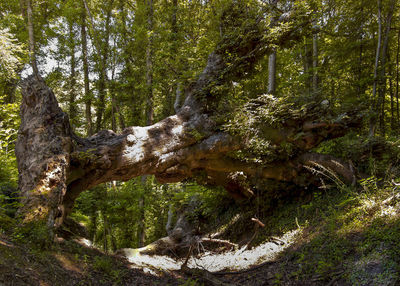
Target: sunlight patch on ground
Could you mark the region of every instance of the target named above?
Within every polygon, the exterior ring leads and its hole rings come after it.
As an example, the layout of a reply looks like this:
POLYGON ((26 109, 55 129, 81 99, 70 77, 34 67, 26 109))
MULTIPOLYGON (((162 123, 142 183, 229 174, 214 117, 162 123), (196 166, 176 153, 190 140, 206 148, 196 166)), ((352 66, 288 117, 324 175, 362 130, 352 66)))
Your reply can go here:
POLYGON ((160 270, 179 270, 181 266, 181 263, 167 256, 163 256, 153 255, 154 256, 146 255, 141 255, 138 253, 131 256, 127 256, 127 258, 132 264, 132 268, 142 269, 145 273, 149 273, 153 275, 157 275, 160 270))
POLYGON ((270 242, 266 242, 250 250, 245 250, 245 246, 238 250, 223 253, 219 254, 207 253, 198 258, 190 258, 188 265, 189 267, 206 269, 212 272, 224 270, 240 270, 248 268, 251 266, 275 259, 279 253, 292 244, 296 235, 301 231, 295 230, 285 234, 278 239, 270 242))
MULTIPOLYGON (((295 237, 300 233, 299 229, 287 233, 273 241, 266 242, 250 250, 245 250, 245 246, 240 249, 226 252, 218 254, 207 252, 196 258, 191 257, 187 265, 192 268, 201 268, 212 272, 224 270, 242 270, 261 263, 273 260, 277 257, 278 254, 293 243, 295 237)), ((175 270, 179 270, 184 260, 175 260, 167 256, 149 255, 141 255, 136 251, 132 251, 129 253, 125 253, 126 258, 132 263, 132 268, 139 268, 149 273, 154 274, 161 271, 175 270)))
POLYGON ((54 256, 61 264, 66 270, 77 272, 81 274, 83 273, 82 270, 75 266, 74 262, 73 262, 64 255, 58 254, 54 254, 54 256))

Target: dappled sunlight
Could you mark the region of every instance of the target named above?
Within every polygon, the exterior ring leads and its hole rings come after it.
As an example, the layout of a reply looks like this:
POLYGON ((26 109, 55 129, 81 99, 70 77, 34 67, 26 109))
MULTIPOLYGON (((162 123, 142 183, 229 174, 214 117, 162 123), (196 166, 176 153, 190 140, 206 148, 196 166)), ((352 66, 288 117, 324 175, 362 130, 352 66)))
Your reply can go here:
POLYGON ((65 255, 59 254, 54 254, 54 256, 57 260, 62 266, 64 268, 69 271, 78 272, 76 273, 83 274, 84 271, 83 271, 75 265, 75 263, 65 255))
MULTIPOLYGON (((292 244, 301 232, 300 228, 286 233, 280 237, 273 239, 249 250, 244 245, 242 248, 222 253, 215 253, 207 251, 195 257, 191 257, 188 262, 188 266, 192 268, 199 268, 214 272, 224 270, 243 270, 260 264, 266 262, 274 261, 281 252, 292 244)), ((163 271, 179 270, 184 262, 182 259, 176 260, 168 256, 152 255, 148 255, 140 254, 140 251, 132 249, 124 253, 126 257, 132 264, 132 268, 140 268, 149 273, 155 275, 163 271)), ((196 246, 200 252, 202 247, 201 243, 196 246)))
POLYGON ((250 250, 246 250, 246 246, 234 251, 230 251, 219 254, 215 254, 208 252, 198 258, 190 258, 188 265, 189 267, 202 268, 212 272, 224 270, 241 270, 269 261, 273 261, 281 252, 292 244, 296 236, 302 232, 298 229, 286 233, 282 236, 278 238, 275 238, 271 241, 266 242, 250 250))

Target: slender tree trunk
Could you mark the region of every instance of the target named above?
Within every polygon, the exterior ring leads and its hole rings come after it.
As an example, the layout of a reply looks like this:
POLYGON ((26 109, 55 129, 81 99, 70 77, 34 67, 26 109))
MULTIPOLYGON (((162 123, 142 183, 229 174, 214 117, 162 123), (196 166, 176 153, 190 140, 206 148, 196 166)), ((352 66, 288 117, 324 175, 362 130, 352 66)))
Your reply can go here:
POLYGON ((111 128, 115 133, 117 130, 116 111, 116 102, 115 95, 114 84, 113 82, 109 84, 109 86, 111 97, 111 105, 112 103, 111 112, 111 122, 112 128, 111 128))
MULTIPOLYGON (((82 0, 87 14, 89 18, 89 21, 92 32, 93 36, 92 34, 93 41, 97 51, 98 56, 100 57, 101 53, 101 42, 97 35, 96 30, 94 26, 94 19, 90 11, 90 9, 86 0, 82 0)), ((90 34, 90 30, 89 28, 89 32, 90 34)))
POLYGON ((103 211, 102 210, 103 224, 103 251, 104 249, 105 253, 108 253, 108 249, 107 232, 108 224, 105 212, 103 211))
POLYGON ((362 5, 361 10, 361 16, 360 35, 360 39, 359 54, 358 73, 358 93, 359 95, 364 94, 365 90, 364 91, 363 76, 363 49, 364 29, 364 8, 362 5))
POLYGON ((116 239, 113 232, 112 227, 110 224, 108 230, 110 236, 111 246, 112 253, 113 251, 114 253, 117 249, 117 244, 116 239))
POLYGON ((98 90, 99 92, 98 107, 96 111, 96 117, 95 132, 97 132, 101 129, 105 107, 105 102, 107 83, 107 64, 109 43, 110 21, 113 4, 113 0, 109 1, 107 9, 107 13, 105 26, 105 33, 104 38, 101 42, 94 27, 94 20, 89 8, 88 4, 86 0, 82 0, 85 7, 86 12, 89 17, 92 34, 92 38, 94 42, 97 52, 97 56, 99 63, 99 81, 98 90))
POLYGON ((105 108, 105 101, 107 90, 107 80, 108 82, 107 73, 107 65, 109 49, 109 39, 111 14, 113 1, 111 0, 107 11, 104 40, 101 51, 99 54, 100 67, 99 74, 99 85, 98 89, 99 93, 98 106, 96 112, 96 133, 102 128, 103 124, 103 119, 105 108))
MULTIPOLYGON (((138 201, 139 215, 138 222, 137 235, 138 243, 138 247, 142 247, 144 246, 145 238, 145 227, 146 229, 145 222, 145 192, 143 191, 140 196, 138 201)), ((141 181, 143 188, 147 188, 146 187, 147 176, 142 176, 141 181)))
POLYGON ((386 84, 387 80, 386 75, 386 66, 388 46, 390 38, 391 22, 393 16, 396 0, 392 0, 390 3, 389 10, 387 16, 386 24, 385 35, 382 47, 381 62, 381 66, 379 78, 379 87, 378 92, 379 90, 378 101, 378 108, 380 107, 381 111, 380 118, 379 123, 380 121, 380 127, 382 135, 384 136, 386 132, 385 123, 385 111, 384 104, 385 106, 386 84))
POLYGON ((393 133, 396 128, 396 122, 394 114, 394 100, 393 81, 393 77, 392 66, 390 63, 389 68, 389 84, 390 102, 391 120, 391 132, 393 133))
POLYGON ((310 73, 310 67, 311 65, 310 60, 312 56, 311 52, 310 51, 308 41, 306 37, 304 39, 304 66, 305 84, 306 91, 309 95, 311 92, 311 83, 312 79, 310 73))
MULTIPOLYGON (((313 66, 312 85, 313 93, 317 93, 318 89, 318 80, 319 82, 318 75, 318 33, 315 31, 314 30, 313 36, 313 40, 312 59, 313 66)), ((314 28, 316 28, 316 24, 315 23, 314 28)))
POLYGON ((379 110, 378 100, 376 99, 376 95, 378 83, 378 76, 379 60, 381 51, 382 31, 382 27, 381 4, 381 0, 378 0, 378 39, 376 53, 374 68, 373 84, 372 101, 371 108, 372 106, 372 116, 370 122, 370 129, 369 134, 371 137, 375 135, 376 127, 376 121, 379 110))
MULTIPOLYGON (((147 28, 149 36, 147 45, 146 50, 146 92, 147 98, 146 105, 146 125, 148 126, 152 124, 154 115, 153 106, 153 45, 153 12, 153 0, 146 0, 147 12, 147 28)), ((139 198, 139 207, 140 213, 138 229, 138 242, 140 248, 144 245, 145 235, 145 215, 144 211, 145 207, 145 202, 144 191, 139 198)), ((144 188, 146 187, 147 176, 143 176, 141 181, 144 188)))
POLYGON ((31 63, 34 75, 37 77, 39 76, 39 73, 37 65, 36 54, 35 45, 36 47, 34 32, 33 17, 33 13, 31 0, 26 0, 27 18, 27 24, 29 39, 29 47, 31 63))
POLYGON ((269 55, 268 68, 268 93, 274 95, 275 95, 276 91, 276 50, 275 50, 269 55))
POLYGON ((396 61, 396 110, 397 128, 400 124, 399 99, 399 63, 400 45, 400 29, 399 29, 397 37, 397 42, 396 61))
POLYGON ((91 136, 93 134, 92 119, 92 114, 91 110, 92 100, 90 92, 89 79, 89 75, 88 52, 87 44, 86 21, 86 14, 85 10, 82 10, 81 23, 81 35, 82 57, 83 66, 84 80, 84 92, 85 112, 86 124, 87 136, 91 136))
POLYGON ((146 99, 147 97, 146 106, 146 125, 151 125, 154 119, 153 100, 153 0, 146 0, 148 12, 147 19, 147 27, 149 35, 146 50, 146 99))
MULTIPOLYGON (((125 0, 120 0, 121 17, 122 27, 122 39, 124 44, 123 55, 124 60, 125 64, 127 83, 128 81, 128 87, 131 87, 133 85, 131 79, 134 75, 132 64, 132 52, 129 48, 129 40, 128 42, 129 37, 126 25, 127 25, 127 20, 125 8, 125 0)), ((132 104, 132 113, 135 114, 139 104, 135 104, 136 101, 134 88, 128 88, 127 93, 131 93, 131 97, 134 104, 132 104)), ((120 125, 123 126, 122 131, 125 127, 125 121, 123 117, 122 113, 119 108, 118 112, 120 115, 120 125)))
MULTIPOLYGON (((172 3, 173 7, 172 8, 173 10, 171 20, 171 48, 172 62, 174 65, 175 70, 178 65, 178 56, 177 58, 178 50, 178 31, 179 33, 177 21, 178 5, 178 0, 173 0, 172 3)), ((176 78, 171 87, 172 91, 169 95, 169 99, 167 103, 167 111, 166 115, 168 116, 174 114, 178 108, 179 110, 179 103, 181 94, 179 88, 179 78, 176 78), (177 102, 177 98, 179 92, 179 98, 177 102), (176 109, 175 107, 176 103, 178 105, 176 109), (173 95, 175 91, 175 96, 173 95)))
POLYGON ((178 83, 176 89, 175 94, 175 98, 174 107, 175 113, 178 113, 182 104, 182 93, 180 83, 178 83))
POLYGON ((119 121, 119 125, 121 130, 124 130, 126 126, 125 123, 124 115, 123 114, 120 108, 119 107, 119 103, 121 102, 117 102, 116 107, 115 105, 116 111, 117 112, 119 116, 118 115, 119 121))
POLYGON ((71 126, 73 130, 75 125, 74 123, 76 118, 77 113, 75 104, 76 96, 76 78, 75 71, 76 67, 75 56, 75 49, 74 36, 73 23, 69 21, 69 42, 71 58, 70 67, 71 71, 70 78, 70 82, 69 103, 69 116, 71 120, 72 123, 71 126))
POLYGON ((90 218, 91 218, 91 229, 90 227, 91 232, 90 235, 92 243, 95 244, 97 237, 96 235, 97 231, 97 213, 98 212, 94 211, 90 218))
POLYGON ((20 4, 21 16, 22 14, 23 19, 26 19, 26 1, 24 0, 19 0, 20 4))

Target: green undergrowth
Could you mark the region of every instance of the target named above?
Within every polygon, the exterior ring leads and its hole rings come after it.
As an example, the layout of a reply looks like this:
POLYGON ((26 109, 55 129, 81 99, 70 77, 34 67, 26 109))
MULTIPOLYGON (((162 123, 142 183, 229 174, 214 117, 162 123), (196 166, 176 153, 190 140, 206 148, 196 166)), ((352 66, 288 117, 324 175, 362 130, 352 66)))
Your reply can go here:
POLYGON ((325 188, 314 190, 297 190, 297 196, 284 193, 274 196, 270 194, 260 194, 255 198, 227 211, 224 219, 226 223, 220 226, 218 230, 222 237, 243 245, 249 242, 255 231, 251 218, 257 217, 265 224, 265 228, 260 228, 251 246, 274 240, 288 232, 298 231, 291 245, 275 261, 273 269, 275 277, 273 284, 280 285, 332 285, 398 285, 400 281, 400 186, 396 185, 398 180, 385 180, 372 177, 359 181, 356 187, 323 184, 325 188))
POLYGON ((293 202, 276 211, 275 215, 271 216, 267 224, 264 234, 280 230, 284 231, 297 228, 301 231, 293 245, 284 252, 278 261, 279 269, 276 273, 276 284, 282 284, 287 281, 300 284, 309 283, 313 285, 325 285, 336 282, 340 285, 395 285, 399 282, 400 260, 400 194, 397 186, 392 183, 378 187, 374 178, 361 182, 364 188, 356 189, 349 188, 329 190, 315 193, 308 203, 293 202))

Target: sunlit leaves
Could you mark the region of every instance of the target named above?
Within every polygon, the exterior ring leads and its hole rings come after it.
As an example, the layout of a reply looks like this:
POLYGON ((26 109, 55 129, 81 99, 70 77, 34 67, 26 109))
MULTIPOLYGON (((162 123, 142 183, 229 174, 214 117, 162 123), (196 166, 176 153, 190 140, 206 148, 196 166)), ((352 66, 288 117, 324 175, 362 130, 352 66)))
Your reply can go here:
POLYGON ((0 80, 10 79, 16 76, 16 70, 20 69, 26 59, 27 52, 25 46, 17 41, 14 36, 10 34, 8 30, 4 29, 0 29, 0 80))

